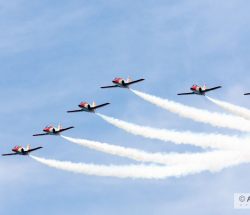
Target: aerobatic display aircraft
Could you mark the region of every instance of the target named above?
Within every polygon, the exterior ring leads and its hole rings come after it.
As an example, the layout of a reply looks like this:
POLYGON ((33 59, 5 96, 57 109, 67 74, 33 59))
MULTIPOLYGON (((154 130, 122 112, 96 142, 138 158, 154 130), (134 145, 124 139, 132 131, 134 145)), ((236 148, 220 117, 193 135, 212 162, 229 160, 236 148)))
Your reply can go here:
POLYGON ((69 113, 78 112, 82 112, 82 111, 94 113, 96 109, 97 109, 110 104, 111 103, 105 103, 100 105, 96 105, 96 104, 94 101, 91 106, 89 103, 85 102, 81 102, 78 106, 82 109, 74 110, 66 111, 69 113))
POLYGON ((194 94, 199 95, 204 95, 204 97, 207 92, 221 88, 221 86, 219 86, 211 88, 206 88, 205 84, 203 87, 196 85, 194 85, 189 89, 193 92, 185 93, 180 93, 176 95, 190 95, 194 94))
POLYGON ((26 145, 28 146, 25 148, 21 146, 16 146, 12 149, 13 153, 3 154, 1 155, 3 156, 18 155, 27 155, 31 152, 42 148, 43 147, 37 147, 32 149, 31 150, 30 145, 26 145))
POLYGON ((126 80, 122 78, 115 78, 112 82, 115 84, 110 86, 104 86, 100 88, 111 88, 118 87, 125 88, 129 88, 130 85, 138 82, 144 81, 146 79, 140 79, 132 81, 129 77, 127 80, 126 80))
POLYGON ((59 135, 61 132, 74 128, 73 126, 65 128, 61 128, 63 127, 59 124, 57 128, 51 125, 50 126, 46 126, 43 130, 45 133, 38 134, 34 134, 33 136, 37 136, 50 135, 59 135))

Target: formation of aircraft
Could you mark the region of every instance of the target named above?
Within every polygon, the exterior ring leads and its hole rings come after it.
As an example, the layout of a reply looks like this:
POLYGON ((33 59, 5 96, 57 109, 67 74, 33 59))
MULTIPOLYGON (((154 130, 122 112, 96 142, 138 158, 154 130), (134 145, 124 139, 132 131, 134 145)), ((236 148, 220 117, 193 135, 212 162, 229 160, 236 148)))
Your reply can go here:
MULTIPOLYGON (((81 109, 66 111, 69 113, 78 112, 82 112, 82 111, 86 112, 95 113, 96 109, 103 107, 110 104, 111 103, 105 103, 98 105, 97 106, 95 102, 93 102, 91 106, 90 104, 86 102, 82 102, 77 106, 81 109)), ((118 87, 125 88, 129 88, 129 86, 138 82, 144 81, 146 79, 140 79, 133 81, 129 78, 126 80, 122 78, 116 78, 112 81, 115 85, 100 87, 103 88, 109 88, 118 87)), ((55 135, 60 135, 60 133, 70 129, 74 128, 73 126, 65 128, 63 128, 60 124, 57 128, 51 125, 47 126, 43 129, 44 133, 34 134, 33 136, 55 135)), ((2 156, 15 155, 27 155, 31 152, 42 148, 43 147, 30 148, 29 144, 26 148, 25 148, 21 146, 16 146, 12 149, 13 153, 6 154, 2 154, 2 156)))
POLYGON ((16 146, 12 149, 13 153, 2 154, 2 156, 6 156, 17 155, 28 155, 30 152, 43 148, 43 147, 30 148, 30 145, 26 145, 28 146, 25 148, 21 146, 16 146))
POLYGON ((58 127, 54 127, 53 125, 47 126, 43 129, 44 133, 36 134, 32 135, 35 136, 51 135, 60 135, 60 133, 70 129, 74 128, 73 126, 65 128, 62 128, 62 127, 59 123, 58 127))
MULTIPOLYGON (((103 107, 110 104, 111 103, 105 103, 98 105, 94 102, 93 101, 92 105, 86 102, 82 102, 77 106, 81 109, 66 111, 69 113, 78 112, 82 112, 82 111, 86 112, 95 113, 96 109, 103 107)), ((131 86, 130 85, 146 80, 142 78, 133 81, 129 78, 126 80, 122 78, 116 78, 112 81, 114 85, 107 86, 103 86, 100 88, 113 88, 117 87, 124 88, 128 88, 131 86)), ((55 127, 51 125, 47 126, 43 129, 44 133, 34 134, 33 136, 54 135, 60 135, 60 133, 70 129, 74 128, 73 126, 65 128, 63 128, 59 123, 58 127, 55 127)), ((190 95, 194 94, 199 95, 205 95, 207 92, 215 90, 221 88, 221 86, 211 87, 213 88, 208 88, 207 89, 205 85, 203 86, 194 85, 190 88, 191 92, 176 94, 179 95, 190 95)), ((28 146, 25 148, 21 146, 15 146, 12 150, 13 153, 2 154, 2 156, 17 155, 29 155, 29 153, 42 148, 41 146, 34 148, 30 148, 30 145, 26 145, 28 146)), ((250 93, 246 93, 243 95, 250 95, 250 93)))
POLYGON ((180 93, 176 95, 194 95, 192 94, 201 95, 205 95, 207 92, 215 90, 221 88, 221 86, 219 86, 211 88, 206 88, 205 84, 202 88, 202 86, 194 85, 190 88, 191 92, 185 93, 180 93))
POLYGON ((140 79, 132 81, 132 80, 133 79, 129 78, 126 80, 122 78, 114 78, 116 79, 112 79, 114 80, 112 81, 114 85, 107 86, 103 86, 100 88, 112 88, 116 87, 125 88, 129 88, 130 85, 146 80, 142 78, 143 79, 140 79))
POLYGON ((105 103, 100 105, 96 105, 96 104, 94 101, 91 106, 90 104, 86 102, 82 102, 77 106, 82 109, 74 110, 67 111, 68 113, 79 112, 85 111, 86 112, 90 112, 94 113, 96 109, 103 107, 110 104, 111 103, 105 103))

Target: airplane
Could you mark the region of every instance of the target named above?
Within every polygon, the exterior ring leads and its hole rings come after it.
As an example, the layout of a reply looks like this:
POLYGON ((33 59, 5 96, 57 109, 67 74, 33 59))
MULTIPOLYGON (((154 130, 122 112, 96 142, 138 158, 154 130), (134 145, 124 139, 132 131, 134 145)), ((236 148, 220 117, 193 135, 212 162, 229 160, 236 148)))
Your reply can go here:
POLYGON ((42 130, 46 133, 35 134, 32 136, 36 136, 51 135, 60 135, 61 132, 74 128, 73 126, 65 128, 61 128, 63 127, 59 124, 57 128, 51 125, 49 126, 47 126, 42 130))
POLYGON ((78 106, 82 109, 67 111, 69 113, 78 112, 82 112, 82 111, 94 113, 96 109, 97 109, 104 106, 111 104, 109 103, 105 103, 100 105, 96 105, 96 104, 94 101, 91 106, 89 103, 85 102, 81 102, 78 106))
POLYGON ((246 93, 243 95, 250 95, 250 93, 246 93))
POLYGON ((122 78, 115 78, 112 82, 115 84, 110 86, 106 86, 100 87, 104 89, 105 88, 112 88, 116 87, 125 88, 129 88, 130 85, 138 82, 144 81, 146 79, 140 79, 133 81, 129 78, 126 80, 122 78))
POLYGON ((29 155, 30 152, 43 148, 44 147, 37 147, 32 149, 31 150, 30 145, 26 145, 28 146, 25 148, 21 146, 16 146, 11 150, 15 153, 2 154, 2 156, 18 155, 29 155))
POLYGON ((189 89, 193 92, 185 93, 180 93, 176 95, 189 95, 193 94, 200 95, 204 95, 204 97, 207 92, 221 88, 221 86, 213 87, 214 88, 209 88, 207 89, 205 85, 203 87, 196 85, 194 85, 189 89))

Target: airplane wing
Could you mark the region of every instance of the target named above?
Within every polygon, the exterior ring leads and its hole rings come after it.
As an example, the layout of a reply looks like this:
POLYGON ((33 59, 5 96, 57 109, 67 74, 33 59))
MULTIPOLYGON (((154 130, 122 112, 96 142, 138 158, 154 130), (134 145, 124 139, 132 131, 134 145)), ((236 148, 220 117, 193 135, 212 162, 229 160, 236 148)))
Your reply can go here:
POLYGON ((2 154, 2 156, 8 156, 13 155, 17 155, 17 153, 9 153, 7 154, 2 154))
POLYGON ((55 133, 59 133, 70 129, 75 128, 72 126, 67 128, 62 129, 55 133))
POLYGON ((192 92, 189 92, 191 93, 180 93, 176 95, 191 95, 196 93, 192 92))
POLYGON ((250 95, 250 93, 246 93, 243 95, 250 95))
POLYGON ((127 86, 131 85, 132 84, 146 80, 144 79, 137 79, 139 80, 132 81, 128 83, 124 84, 127 86))
POLYGON ((217 86, 217 87, 210 88, 205 90, 202 91, 205 92, 206 92, 214 90, 221 88, 221 86, 217 86))
POLYGON ((103 104, 89 108, 92 110, 98 109, 98 108, 111 104, 109 103, 105 103, 103 104))
POLYGON ((37 147, 32 149, 31 149, 27 151, 28 153, 42 148, 44 147, 37 147))
POLYGON ((40 136, 49 135, 49 133, 43 133, 39 134, 35 134, 32 136, 40 136))
POLYGON ((106 88, 110 88, 119 87, 116 85, 113 85, 109 86, 104 86, 99 88, 104 88, 102 89, 106 88))
POLYGON ((67 111, 67 113, 80 112, 84 110, 81 109, 79 110, 75 110, 67 111))

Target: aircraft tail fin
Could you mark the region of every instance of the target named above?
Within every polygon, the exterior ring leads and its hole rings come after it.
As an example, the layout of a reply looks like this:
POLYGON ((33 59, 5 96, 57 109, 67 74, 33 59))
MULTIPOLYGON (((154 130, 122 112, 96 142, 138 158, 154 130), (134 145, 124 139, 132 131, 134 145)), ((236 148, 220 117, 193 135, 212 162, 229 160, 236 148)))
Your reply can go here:
POLYGON ((94 101, 93 100, 92 107, 96 107, 96 102, 94 101))
POLYGON ((58 125, 58 130, 61 130, 62 128, 62 126, 60 122, 58 125))
POLYGON ((131 77, 128 77, 127 79, 127 83, 132 82, 132 81, 131 77))
POLYGON ((30 150, 30 144, 28 144, 26 149, 27 151, 30 150))
POLYGON ((206 90, 207 86, 206 88, 206 84, 203 85, 203 90, 206 90))

